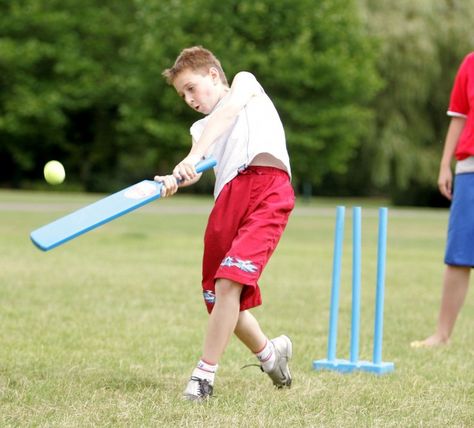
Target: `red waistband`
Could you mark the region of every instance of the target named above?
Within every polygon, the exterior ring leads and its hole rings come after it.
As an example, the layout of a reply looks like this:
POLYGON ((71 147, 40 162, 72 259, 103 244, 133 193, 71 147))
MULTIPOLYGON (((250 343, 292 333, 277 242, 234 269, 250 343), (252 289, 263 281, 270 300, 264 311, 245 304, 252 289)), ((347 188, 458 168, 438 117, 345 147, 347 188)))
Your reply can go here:
POLYGON ((288 176, 288 173, 286 171, 279 168, 268 166, 250 165, 243 170, 239 171, 239 174, 254 174, 263 175, 284 176, 288 176))

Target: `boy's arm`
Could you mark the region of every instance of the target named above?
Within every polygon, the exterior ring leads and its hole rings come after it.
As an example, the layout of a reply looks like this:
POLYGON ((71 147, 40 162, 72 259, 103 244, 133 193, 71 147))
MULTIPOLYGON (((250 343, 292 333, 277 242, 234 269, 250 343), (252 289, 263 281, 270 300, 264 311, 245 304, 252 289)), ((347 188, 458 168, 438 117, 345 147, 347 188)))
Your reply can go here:
POLYGON ((262 93, 263 90, 258 82, 252 74, 247 72, 239 72, 234 78, 225 102, 222 106, 210 115, 202 134, 200 138, 193 146, 190 152, 173 170, 173 174, 186 180, 194 178, 196 174, 194 165, 203 158, 211 144, 232 127, 239 113, 252 98, 262 93))
POLYGON ((161 197, 166 197, 171 196, 177 192, 178 188, 182 187, 186 187, 196 183, 201 177, 203 173, 198 173, 193 179, 185 181, 178 183, 176 178, 172 175, 160 176, 155 176, 153 180, 163 184, 161 191, 161 197))
POLYGON ((438 187, 442 195, 451 201, 452 195, 452 179, 451 162, 460 136, 466 122, 466 118, 462 117, 453 116, 450 122, 445 141, 438 179, 438 187))
MULTIPOLYGON (((163 185, 161 191, 161 197, 166 197, 171 196, 176 193, 179 187, 185 187, 189 186, 198 182, 202 175, 202 173, 198 173, 195 177, 189 180, 185 180, 178 182, 177 178, 173 175, 157 176, 154 177, 154 181, 161 182, 163 185)), ((195 140, 193 138, 193 145, 195 144, 195 140)))

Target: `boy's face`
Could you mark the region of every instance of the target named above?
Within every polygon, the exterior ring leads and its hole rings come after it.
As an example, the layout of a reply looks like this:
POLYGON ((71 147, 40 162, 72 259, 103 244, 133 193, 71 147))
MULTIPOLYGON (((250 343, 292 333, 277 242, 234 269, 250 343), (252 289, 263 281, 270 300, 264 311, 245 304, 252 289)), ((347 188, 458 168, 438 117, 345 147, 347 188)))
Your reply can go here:
POLYGON ((211 67, 210 70, 205 74, 187 69, 184 70, 174 78, 173 85, 178 93, 191 108, 205 115, 209 114, 214 108, 223 95, 222 86, 217 70, 211 67))

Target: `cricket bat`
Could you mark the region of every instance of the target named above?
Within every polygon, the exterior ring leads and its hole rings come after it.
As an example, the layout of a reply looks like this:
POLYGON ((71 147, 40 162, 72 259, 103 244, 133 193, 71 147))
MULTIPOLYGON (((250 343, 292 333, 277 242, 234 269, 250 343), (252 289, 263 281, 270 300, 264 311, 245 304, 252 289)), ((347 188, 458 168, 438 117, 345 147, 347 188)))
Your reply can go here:
MULTIPOLYGON (((148 203, 157 199, 161 196, 162 183, 157 182, 150 180, 144 180, 71 213, 39 228, 31 232, 30 237, 33 243, 40 249, 44 251, 50 250, 85 233, 134 210, 148 203)), ((212 157, 199 162, 196 166, 196 171, 199 173, 216 166, 216 161, 212 157)))

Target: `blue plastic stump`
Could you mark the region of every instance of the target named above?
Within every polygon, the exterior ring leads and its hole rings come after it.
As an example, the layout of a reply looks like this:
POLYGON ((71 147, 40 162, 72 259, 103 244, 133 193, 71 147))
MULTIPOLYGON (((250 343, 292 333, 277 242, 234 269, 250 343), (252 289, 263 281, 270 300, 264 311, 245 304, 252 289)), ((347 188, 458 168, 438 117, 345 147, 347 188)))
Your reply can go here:
POLYGON ((385 278, 385 267, 387 239, 387 231, 388 209, 384 207, 379 209, 378 249, 377 254, 377 268, 376 291, 375 316, 374 325, 374 341, 373 358, 372 362, 362 361, 360 364, 360 370, 380 374, 391 372, 394 370, 394 362, 382 362, 383 326, 384 300, 385 278))
POLYGON ((332 282, 330 308, 327 358, 323 360, 314 361, 312 366, 316 369, 329 369, 338 366, 338 361, 336 358, 337 332, 339 305, 339 299, 340 281, 342 261, 342 251, 344 236, 345 206, 338 206, 336 210, 336 220, 334 246, 332 282))
POLYGON ((329 325, 327 360, 333 361, 336 357, 337 331, 339 304, 339 295, 341 274, 342 256, 342 252, 344 233, 345 207, 338 205, 336 215, 335 243, 334 250, 333 265, 332 282, 329 325))
POLYGON ((327 359, 313 361, 313 368, 317 370, 332 370, 344 373, 349 373, 355 371, 363 371, 378 374, 385 374, 394 370, 394 364, 390 362, 382 362, 383 320, 384 288, 387 233, 387 226, 388 208, 379 208, 379 219, 377 265, 376 296, 374 330, 374 342, 373 361, 362 361, 358 360, 359 344, 360 314, 361 238, 361 207, 353 207, 353 261, 351 336, 350 354, 349 360, 336 359, 337 322, 339 307, 340 278, 345 208, 337 206, 334 255, 329 328, 327 359))
POLYGON ((351 333, 350 356, 350 363, 355 364, 359 359, 359 341, 360 319, 360 298, 361 276, 361 207, 354 207, 352 219, 353 225, 353 252, 352 275, 352 298, 351 321, 351 333))

